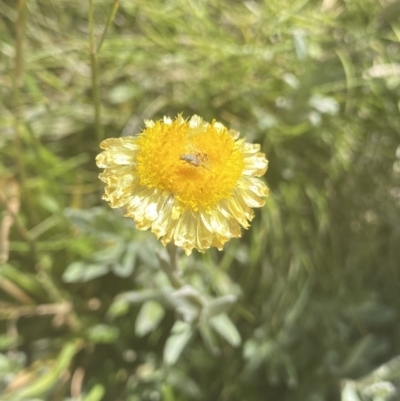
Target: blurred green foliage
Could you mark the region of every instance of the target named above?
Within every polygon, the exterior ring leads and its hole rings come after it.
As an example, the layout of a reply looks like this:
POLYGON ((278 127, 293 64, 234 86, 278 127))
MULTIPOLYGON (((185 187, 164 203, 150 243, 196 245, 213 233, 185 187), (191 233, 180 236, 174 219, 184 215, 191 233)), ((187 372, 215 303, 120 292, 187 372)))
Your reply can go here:
POLYGON ((400 401, 400 246, 400 3, 387 0, 247 0, 191 0, 115 1, 119 6, 92 65, 89 48, 89 13, 93 18, 93 38, 99 44, 113 10, 112 2, 104 0, 90 2, 74 0, 0 0, 0 187, 1 191, 0 342, 0 400, 169 401, 193 400, 244 401, 274 400, 295 401, 400 401), (181 113, 186 117, 197 113, 209 121, 214 118, 241 132, 249 141, 259 142, 271 163, 266 178, 272 193, 242 239, 229 242, 222 253, 212 249, 204 255, 178 256, 180 275, 170 269, 170 255, 150 233, 135 231, 133 222, 101 203, 102 188, 94 162, 102 132, 108 137, 137 134, 144 127, 143 120, 181 113), (101 128, 95 120, 95 105, 101 106, 101 128), (101 102, 96 102, 96 82, 91 81, 94 67, 101 102))

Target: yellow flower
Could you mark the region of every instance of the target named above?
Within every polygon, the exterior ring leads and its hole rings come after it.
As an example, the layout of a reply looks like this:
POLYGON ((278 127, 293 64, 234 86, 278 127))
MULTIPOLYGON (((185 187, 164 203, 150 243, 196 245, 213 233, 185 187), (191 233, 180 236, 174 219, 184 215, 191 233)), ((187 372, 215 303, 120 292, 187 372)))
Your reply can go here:
POLYGON ((254 215, 252 208, 264 206, 265 201, 261 198, 268 196, 268 189, 258 177, 266 172, 268 163, 258 144, 250 144, 239 138, 239 133, 228 129, 219 122, 206 123, 200 116, 194 116, 189 120, 185 120, 180 115, 174 120, 164 117, 163 121, 145 121, 146 127, 139 136, 106 139, 99 146, 105 150, 96 157, 98 167, 106 169, 98 177, 106 183, 104 198, 113 208, 125 206, 127 211, 126 216, 133 218, 138 229, 143 230, 150 229, 162 242, 164 246, 172 241, 189 255, 195 247, 201 253, 213 245, 221 251, 225 242, 232 238, 241 236, 241 226, 247 229, 254 215))

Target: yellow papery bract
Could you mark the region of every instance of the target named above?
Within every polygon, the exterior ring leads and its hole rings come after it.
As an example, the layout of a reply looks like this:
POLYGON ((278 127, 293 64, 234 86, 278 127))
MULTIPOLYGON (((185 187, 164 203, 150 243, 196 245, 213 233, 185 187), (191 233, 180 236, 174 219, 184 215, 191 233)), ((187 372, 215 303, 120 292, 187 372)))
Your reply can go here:
POLYGON ((266 172, 268 163, 258 144, 250 144, 239 138, 239 133, 233 130, 229 130, 221 123, 214 121, 208 123, 198 116, 185 120, 179 115, 175 120, 166 117, 161 121, 145 121, 146 129, 136 137, 111 138, 104 141, 99 146, 105 150, 96 157, 97 166, 105 170, 98 176, 106 184, 104 198, 113 208, 126 206, 126 215, 134 220, 138 229, 143 230, 150 229, 165 245, 172 241, 189 255, 195 247, 201 253, 213 245, 221 250, 225 242, 232 238, 241 237, 241 226, 246 229, 254 216, 252 208, 264 206, 264 197, 268 196, 268 189, 259 178, 266 172))

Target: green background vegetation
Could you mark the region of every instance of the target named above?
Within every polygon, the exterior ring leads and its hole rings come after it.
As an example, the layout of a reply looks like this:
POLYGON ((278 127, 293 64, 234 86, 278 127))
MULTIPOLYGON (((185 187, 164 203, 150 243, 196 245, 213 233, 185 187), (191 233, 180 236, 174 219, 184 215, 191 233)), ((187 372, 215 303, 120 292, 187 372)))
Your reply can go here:
POLYGON ((387 0, 153 0, 119 1, 113 1, 45 0, 0 0, 0 205, 1 209, 0 326, 0 400, 167 401, 201 400, 212 401, 387 401, 400 399, 400 101, 400 3, 387 0), (139 232, 120 210, 112 210, 100 199, 103 190, 94 161, 101 138, 136 134, 144 127, 143 120, 174 116, 181 112, 187 117, 197 113, 209 121, 214 118, 237 130, 250 141, 259 142, 271 164, 265 178, 272 193, 242 238, 230 241, 223 250, 178 257, 180 277, 171 286, 167 252, 150 232, 139 232), (100 50, 96 50, 108 25, 100 50))

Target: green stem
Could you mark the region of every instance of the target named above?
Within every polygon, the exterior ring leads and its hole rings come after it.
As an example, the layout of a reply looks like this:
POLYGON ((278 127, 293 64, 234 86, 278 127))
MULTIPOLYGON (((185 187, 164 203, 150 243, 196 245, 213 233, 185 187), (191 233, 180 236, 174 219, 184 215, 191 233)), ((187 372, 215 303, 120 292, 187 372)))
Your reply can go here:
POLYGON ((15 24, 15 45, 14 68, 12 77, 13 87, 14 118, 13 123, 15 147, 15 152, 18 169, 19 178, 23 195, 23 199, 25 200, 30 221, 34 224, 38 224, 37 218, 31 203, 32 196, 29 193, 27 183, 27 175, 23 159, 23 148, 20 128, 21 124, 21 98, 20 89, 23 85, 24 66, 23 51, 23 47, 25 32, 26 8, 26 0, 18 0, 17 9, 17 18, 15 24))
POLYGON ((98 72, 97 53, 95 44, 94 31, 93 4, 93 0, 89 0, 89 34, 90 56, 91 63, 92 81, 92 85, 93 97, 95 116, 95 129, 98 141, 100 142, 103 138, 103 132, 100 119, 100 94, 98 80, 98 72))
POLYGON ((23 83, 23 44, 25 28, 25 20, 26 0, 19 0, 17 7, 17 18, 15 28, 16 39, 15 48, 15 66, 14 72, 15 84, 17 88, 21 87, 23 83))
POLYGON ((114 3, 112 9, 110 13, 105 27, 101 38, 96 50, 97 54, 100 50, 106 36, 109 28, 114 19, 116 13, 119 6, 119 0, 114 0, 114 3))

